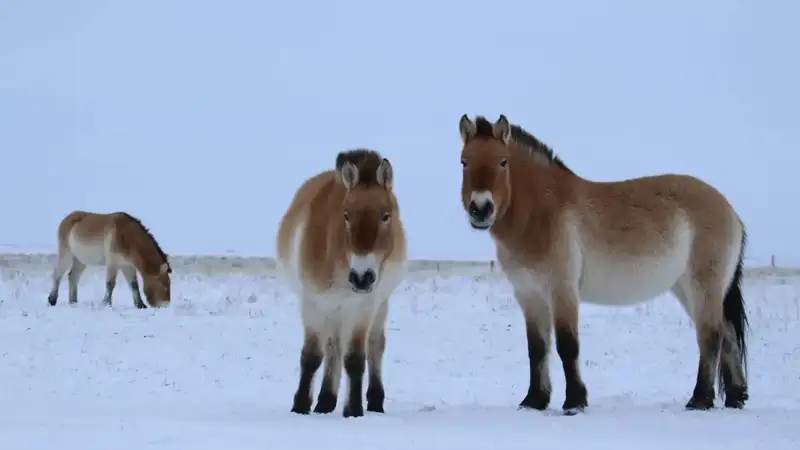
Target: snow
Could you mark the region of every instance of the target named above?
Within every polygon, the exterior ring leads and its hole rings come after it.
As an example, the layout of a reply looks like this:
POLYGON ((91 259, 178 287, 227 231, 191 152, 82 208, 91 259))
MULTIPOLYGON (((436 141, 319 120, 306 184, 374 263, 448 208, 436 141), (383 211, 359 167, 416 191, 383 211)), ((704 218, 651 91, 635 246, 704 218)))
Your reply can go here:
POLYGON ((750 315, 750 401, 743 411, 684 412, 696 375, 697 352, 693 328, 676 301, 668 295, 634 308, 611 309, 584 305, 581 310, 582 372, 589 389, 590 408, 581 416, 558 416, 565 386, 557 354, 550 355, 554 391, 550 412, 519 411, 516 407, 527 389, 527 355, 521 316, 507 284, 502 280, 469 276, 409 277, 392 300, 384 370, 387 393, 386 414, 346 420, 341 415, 341 399, 335 414, 300 416, 289 413, 297 381, 301 332, 296 302, 281 280, 265 275, 230 274, 205 276, 176 272, 173 283, 173 306, 163 310, 135 310, 125 283, 118 283, 112 309, 99 307, 105 285, 99 269, 90 269, 82 280, 77 307, 68 306, 65 278, 58 307, 45 306, 50 283, 47 267, 22 273, 6 267, 0 271, 0 428, 4 448, 16 450, 65 448, 96 449, 261 449, 312 448, 320 444, 332 449, 524 449, 572 445, 588 448, 686 448, 686 444, 706 449, 794 449, 800 439, 800 324, 800 282, 791 278, 746 279, 745 293, 750 315))

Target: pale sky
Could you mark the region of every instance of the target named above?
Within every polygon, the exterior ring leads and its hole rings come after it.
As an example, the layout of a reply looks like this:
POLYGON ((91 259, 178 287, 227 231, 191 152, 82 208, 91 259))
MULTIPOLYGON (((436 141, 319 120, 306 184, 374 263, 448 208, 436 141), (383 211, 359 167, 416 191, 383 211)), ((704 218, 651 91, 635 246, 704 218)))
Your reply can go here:
POLYGON ((666 172, 690 173, 711 183, 727 195, 744 219, 750 234, 750 257, 763 260, 776 253, 779 263, 800 262, 797 164, 800 147, 800 2, 793 0, 748 1, 740 0, 599 1, 353 0, 258 1, 156 0, 118 1, 5 0, 0 5, 0 189, 5 205, 0 227, 0 245, 54 251, 57 222, 70 210, 129 211, 148 224, 167 252, 273 254, 277 224, 300 182, 319 171, 332 167, 337 151, 362 146, 374 148, 392 161, 412 258, 489 259, 495 254, 489 235, 471 231, 459 202, 460 177, 458 119, 463 112, 495 118, 501 112, 550 145, 580 175, 593 180, 612 180, 666 172))

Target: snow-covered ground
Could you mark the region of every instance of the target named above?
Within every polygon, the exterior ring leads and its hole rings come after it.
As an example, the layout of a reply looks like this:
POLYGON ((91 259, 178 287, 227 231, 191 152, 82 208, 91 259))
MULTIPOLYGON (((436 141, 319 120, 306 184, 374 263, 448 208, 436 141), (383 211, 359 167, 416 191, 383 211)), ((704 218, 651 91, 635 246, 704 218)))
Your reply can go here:
MULTIPOLYGON (((684 412, 683 407, 694 385, 697 353, 693 328, 677 303, 669 295, 636 308, 616 309, 582 306, 582 371, 589 389, 590 408, 582 415, 571 417, 515 409, 527 389, 527 355, 521 317, 507 285, 503 281, 456 277, 407 280, 392 301, 385 364, 386 414, 354 419, 341 418, 341 402, 334 415, 297 416, 289 412, 297 381, 301 331, 295 300, 280 280, 267 276, 230 275, 209 277, 175 274, 172 307, 164 310, 133 310, 130 293, 119 279, 113 309, 99 308, 104 282, 96 268, 83 277, 78 307, 68 307, 65 278, 57 308, 45 306, 50 277, 45 269, 22 274, 6 268, 0 272, 0 439, 3 449, 236 449, 308 449, 321 445, 331 449, 533 449, 577 444, 587 449, 623 448, 786 449, 800 447, 800 280, 748 279, 745 288, 751 321, 750 348, 750 402, 744 411, 684 412)), ((554 392, 551 408, 556 412, 563 400, 563 377, 556 355, 551 355, 554 392)))

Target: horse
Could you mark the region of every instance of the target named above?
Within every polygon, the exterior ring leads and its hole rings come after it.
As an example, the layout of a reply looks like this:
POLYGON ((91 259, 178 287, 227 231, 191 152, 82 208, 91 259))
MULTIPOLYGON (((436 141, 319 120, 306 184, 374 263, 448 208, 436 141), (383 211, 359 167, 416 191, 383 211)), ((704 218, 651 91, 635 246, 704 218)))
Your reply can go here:
POLYGON ((716 189, 698 178, 680 174, 665 174, 608 182, 590 181, 576 174, 545 144, 501 114, 494 124, 481 115, 472 120, 465 114, 459 119, 462 173, 461 202, 471 228, 488 232, 495 245, 497 262, 513 290, 525 321, 530 373, 529 387, 520 409, 546 410, 551 398, 551 384, 547 365, 552 331, 566 380, 564 415, 580 414, 588 405, 588 393, 579 368, 578 315, 580 302, 616 307, 636 305, 669 291, 676 297, 695 326, 699 356, 696 382, 686 410, 708 410, 714 407, 716 379, 726 407, 742 409, 748 399, 745 335, 748 323, 741 286, 746 239, 745 225, 726 198, 716 189))
POLYGON ((69 268, 69 304, 74 305, 78 300, 78 289, 79 280, 88 265, 104 265, 106 269, 106 289, 102 305, 111 306, 112 294, 116 284, 117 273, 121 271, 131 290, 135 307, 140 309, 147 308, 141 297, 137 277, 137 271, 141 274, 145 295, 151 307, 167 306, 170 301, 171 274, 172 270, 167 256, 151 233, 140 220, 125 212, 99 213, 77 210, 69 213, 59 223, 57 232, 58 250, 57 261, 52 273, 52 287, 48 299, 50 306, 56 306, 61 279, 69 268))
POLYGON ((325 359, 325 369, 314 413, 330 414, 336 409, 342 365, 349 381, 349 390, 343 410, 344 417, 360 417, 364 415, 362 395, 364 373, 369 362, 369 383, 366 393, 368 412, 383 413, 385 393, 381 370, 386 341, 385 331, 389 297, 404 278, 407 264, 406 237, 393 187, 393 169, 390 161, 374 150, 356 149, 337 153, 334 170, 326 170, 311 177, 300 186, 280 221, 276 245, 279 270, 293 293, 299 300, 304 336, 300 359, 300 376, 291 411, 298 414, 311 414, 313 378, 325 359))

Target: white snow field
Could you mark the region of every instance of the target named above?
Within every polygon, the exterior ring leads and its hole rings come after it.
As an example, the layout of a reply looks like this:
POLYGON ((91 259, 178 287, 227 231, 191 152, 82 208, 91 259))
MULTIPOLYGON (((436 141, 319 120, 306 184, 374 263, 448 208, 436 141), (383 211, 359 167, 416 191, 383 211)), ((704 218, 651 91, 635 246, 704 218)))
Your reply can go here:
POLYGON ((112 309, 99 307, 105 285, 99 268, 88 271, 80 284, 80 303, 74 308, 67 304, 66 276, 57 307, 48 307, 49 267, 21 270, 7 267, 0 269, 0 448, 6 450, 51 449, 192 449, 272 450, 289 449, 530 449, 534 448, 639 449, 800 449, 800 282, 790 277, 748 278, 744 285, 752 329, 749 335, 751 399, 745 410, 683 411, 695 382, 697 353, 693 328, 676 301, 669 294, 636 308, 616 309, 582 306, 581 325, 583 374, 589 389, 590 408, 574 418, 559 415, 564 383, 558 356, 551 353, 554 393, 549 413, 516 410, 528 387, 528 362, 522 319, 507 283, 494 277, 455 276, 409 277, 392 300, 385 363, 386 413, 344 420, 340 402, 334 414, 301 416, 289 413, 297 381, 301 332, 296 302, 281 280, 267 275, 174 273, 172 307, 160 310, 134 310, 127 286, 119 279, 112 309))

